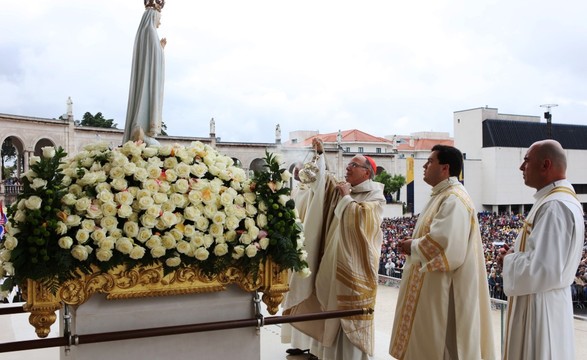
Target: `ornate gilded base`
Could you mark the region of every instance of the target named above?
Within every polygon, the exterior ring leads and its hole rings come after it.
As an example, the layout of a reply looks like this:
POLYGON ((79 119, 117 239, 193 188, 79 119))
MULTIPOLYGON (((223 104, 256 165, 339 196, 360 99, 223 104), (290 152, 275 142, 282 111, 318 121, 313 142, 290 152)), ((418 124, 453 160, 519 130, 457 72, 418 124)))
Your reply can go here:
POLYGON ((266 306, 269 313, 275 314, 284 297, 284 293, 288 291, 288 270, 282 271, 272 261, 267 261, 259 273, 258 277, 255 282, 251 276, 244 276, 240 270, 231 267, 223 273, 208 277, 197 269, 191 267, 179 269, 164 276, 162 265, 155 265, 127 270, 125 266, 120 266, 106 273, 97 272, 90 274, 84 274, 81 278, 64 282, 54 295, 41 284, 29 279, 24 292, 26 298, 25 311, 30 312, 29 321, 35 328, 37 335, 42 338, 47 337, 50 331, 50 327, 56 320, 55 312, 61 308, 63 303, 73 305, 80 305, 87 301, 94 293, 105 293, 107 299, 120 299, 176 295, 198 293, 216 292, 225 290, 228 285, 236 284, 245 291, 251 292, 257 290, 264 293, 262 299, 266 306))

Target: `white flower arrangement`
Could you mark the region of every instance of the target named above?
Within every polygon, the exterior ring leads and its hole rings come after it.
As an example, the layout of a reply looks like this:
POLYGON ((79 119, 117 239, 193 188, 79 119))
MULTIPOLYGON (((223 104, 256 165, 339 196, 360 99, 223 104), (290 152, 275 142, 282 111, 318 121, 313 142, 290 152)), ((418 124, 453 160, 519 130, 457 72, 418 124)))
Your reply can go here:
POLYGON ((7 277, 2 288, 7 290, 29 279, 43 282, 52 289, 67 280, 79 276, 79 272, 89 272, 93 264, 104 272, 121 264, 131 267, 161 262, 167 271, 183 266, 196 266, 211 276, 233 266, 256 276, 260 264, 270 257, 283 270, 290 269, 304 276, 309 274, 305 257, 301 224, 288 188, 283 184, 289 180, 290 173, 281 168, 276 156, 266 153, 266 171, 256 172, 252 179, 247 179, 244 170, 235 166, 231 158, 220 154, 213 148, 200 142, 194 142, 189 146, 147 147, 144 143, 128 142, 119 148, 111 149, 104 143, 91 144, 69 159, 62 148, 43 147, 41 156, 23 176, 23 192, 9 210, 5 237, 0 246, 1 275, 7 277))

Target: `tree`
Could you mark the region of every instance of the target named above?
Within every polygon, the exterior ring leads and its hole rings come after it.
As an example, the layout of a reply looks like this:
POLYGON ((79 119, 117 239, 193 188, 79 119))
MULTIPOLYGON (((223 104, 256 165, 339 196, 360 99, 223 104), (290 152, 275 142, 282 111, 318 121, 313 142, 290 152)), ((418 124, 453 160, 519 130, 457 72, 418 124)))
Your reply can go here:
POLYGON ((379 174, 375 176, 374 181, 380 182, 385 186, 383 191, 386 198, 389 202, 393 200, 393 194, 396 193, 396 202, 399 198, 399 192, 401 188, 405 185, 406 180, 404 176, 400 175, 396 175, 392 176, 384 170, 379 173, 379 174))
POLYGON ((2 178, 7 179, 13 176, 16 168, 14 160, 16 160, 17 154, 16 148, 12 145, 12 140, 9 136, 2 144, 1 153, 1 158, 2 178), (5 165, 8 163, 14 163, 13 166, 5 165))
POLYGON ((86 112, 83 116, 83 120, 80 122, 81 126, 95 127, 106 128, 117 128, 117 124, 113 123, 114 119, 105 119, 101 112, 97 112, 96 115, 92 115, 90 112, 86 112))

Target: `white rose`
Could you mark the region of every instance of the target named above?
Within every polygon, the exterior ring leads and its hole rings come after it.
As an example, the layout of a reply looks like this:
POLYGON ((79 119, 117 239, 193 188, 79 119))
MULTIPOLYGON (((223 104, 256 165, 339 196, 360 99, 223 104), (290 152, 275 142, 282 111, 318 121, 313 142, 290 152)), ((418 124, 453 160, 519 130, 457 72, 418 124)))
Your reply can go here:
POLYGON ((179 163, 175 168, 176 174, 177 172, 178 177, 185 179, 189 178, 191 170, 189 165, 185 163, 179 163))
POLYGON ((154 204, 153 198, 149 196, 144 196, 140 197, 137 204, 140 209, 145 210, 154 204))
POLYGON ((149 165, 146 170, 147 170, 148 176, 151 179, 159 179, 161 175, 161 169, 159 166, 153 165, 149 165))
POLYGON ((87 260, 89 254, 86 247, 82 245, 74 245, 71 251, 72 256, 76 259, 80 261, 84 261, 87 260))
POLYGON ((97 245, 102 249, 105 249, 110 250, 114 249, 115 244, 116 240, 114 237, 110 236, 108 236, 100 241, 97 245))
POLYGON ((6 276, 13 276, 15 271, 14 267, 12 262, 6 262, 2 264, 2 268, 4 271, 6 276))
POLYGON ((136 260, 137 259, 142 259, 145 253, 145 248, 141 247, 142 246, 135 245, 131 251, 129 255, 129 257, 136 260))
POLYGON ((302 278, 306 278, 310 276, 311 272, 309 268, 307 267, 304 268, 297 272, 297 275, 301 277, 302 278))
POLYGON ((152 237, 152 233, 151 229, 145 227, 141 227, 138 232, 137 237, 136 235, 137 240, 143 243, 150 239, 151 235, 152 237))
POLYGON ((89 198, 87 197, 82 197, 84 198, 77 199, 75 206, 76 210, 80 212, 86 211, 89 207, 91 204, 91 202, 89 198))
POLYGON ((114 200, 114 196, 110 190, 104 189, 97 194, 96 197, 98 199, 104 203, 113 202, 114 200))
POLYGON ((142 168, 137 168, 133 175, 133 178, 138 181, 145 181, 148 177, 148 173, 146 169, 142 168))
POLYGON ((240 221, 236 216, 228 216, 225 221, 225 225, 226 229, 230 230, 234 230, 238 228, 240 221))
POLYGON ((159 154, 163 156, 168 156, 171 154, 172 148, 170 145, 163 145, 159 147, 159 154))
POLYGON ((137 168, 136 164, 132 162, 127 163, 123 168, 126 176, 129 176, 134 175, 135 171, 136 173, 137 168))
POLYGON ((255 257, 258 251, 257 246, 254 244, 250 244, 245 248, 245 252, 247 256, 248 257, 250 258, 255 257))
POLYGON ((4 243, 4 247, 8 250, 13 250, 17 247, 18 243, 18 241, 14 236, 7 234, 5 236, 4 243))
POLYGON ((174 236, 169 233, 165 233, 161 238, 162 246, 166 249, 172 249, 176 247, 177 242, 174 236))
POLYGON ((17 222, 22 223, 26 220, 26 214, 25 212, 21 210, 17 210, 14 215, 13 218, 13 220, 17 222))
POLYGON ((247 215, 252 217, 253 216, 257 214, 257 209, 254 205, 250 204, 247 203, 245 206, 245 210, 247 215))
POLYGON ((188 220, 195 221, 201 214, 199 210, 195 207, 191 206, 189 206, 184 209, 184 218, 188 220))
POLYGON ((75 195, 71 193, 67 193, 69 194, 65 194, 61 199, 62 202, 67 205, 70 206, 74 205, 76 203, 77 199, 75 195))
POLYGON ((166 259, 166 265, 170 267, 176 267, 180 265, 181 263, 181 258, 177 256, 175 257, 173 257, 166 259))
POLYGON ((96 258, 100 261, 104 262, 108 261, 112 258, 113 254, 113 252, 109 249, 103 248, 99 248, 96 252, 96 258))
POLYGON ((148 228, 154 228, 158 221, 157 218, 154 217, 146 214, 143 214, 140 218, 140 223, 144 226, 148 228))
POLYGON ((204 247, 200 247, 196 249, 195 254, 195 258, 198 260, 202 261, 208 259, 209 255, 209 251, 205 248, 204 247))
POLYGON ((158 147, 152 146, 148 146, 142 150, 142 154, 143 158, 148 158, 156 156, 158 153, 158 147))
MULTIPOLYGON (((164 159, 163 162, 163 167, 166 169, 174 169, 177 165, 178 163, 176 158, 174 157, 169 157, 164 159)), ((168 172, 166 171, 165 171, 166 173, 168 172)))
POLYGON ((105 217, 110 216, 114 216, 116 215, 118 211, 117 206, 115 202, 111 201, 112 202, 107 202, 102 204, 101 206, 101 210, 103 214, 105 217))
POLYGON ((173 188, 177 193, 183 194, 187 193, 190 187, 189 182, 185 179, 179 179, 174 183, 173 188))
POLYGON ((136 222, 128 221, 126 222, 125 222, 123 226, 123 230, 124 234, 128 237, 133 238, 137 237, 137 236, 139 232, 139 226, 136 222))
POLYGON ((91 233, 91 237, 96 244, 100 243, 102 241, 106 238, 106 230, 102 229, 96 229, 91 233))
POLYGON ((175 214, 171 212, 165 212, 161 215, 160 219, 163 224, 166 228, 172 227, 173 225, 177 224, 177 218, 175 214))
POLYGON ((143 182, 143 189, 149 192, 150 193, 156 193, 158 192, 160 187, 159 184, 158 180, 154 179, 148 179, 143 182))
POLYGON ((0 249, 0 261, 3 262, 9 262, 11 258, 11 251, 6 249, 2 249, 1 251, 0 249))
POLYGON ((199 216, 196 220, 195 222, 195 226, 198 230, 203 231, 207 231, 209 224, 209 219, 203 216, 199 216))
POLYGON ((34 189, 45 188, 47 184, 47 181, 40 178, 35 178, 30 186, 34 189))
POLYGON ((122 218, 128 218, 133 214, 133 210, 131 206, 126 204, 121 204, 117 211, 117 215, 122 218))
POLYGON ((176 247, 177 251, 183 254, 188 255, 191 249, 191 247, 189 243, 185 241, 179 241, 176 247))
POLYGON ((87 231, 91 231, 95 228, 95 224, 94 220, 90 220, 86 219, 81 222, 81 227, 82 229, 87 231))
POLYGON ((166 251, 165 247, 161 246, 156 246, 150 250, 151 255, 153 258, 157 258, 161 257, 165 255, 166 251))
POLYGON ((121 191, 125 190, 128 186, 128 184, 126 180, 124 179, 114 179, 111 183, 112 188, 116 190, 121 191))
POLYGON ((80 225, 81 221, 81 217, 77 215, 68 215, 65 221, 65 222, 68 227, 75 227, 80 225))
POLYGON ((63 249, 69 249, 71 248, 73 244, 73 240, 72 238, 68 236, 63 236, 65 237, 61 237, 58 241, 58 245, 63 249))
POLYGON ((282 173, 281 174, 281 178, 283 182, 289 182, 289 181, 291 178, 291 173, 287 170, 286 170, 282 173))
POLYGON ((176 181, 177 179, 177 175, 174 169, 170 168, 172 169, 167 169, 164 174, 167 181, 167 182, 172 183, 176 181))
POLYGON ((237 234, 235 230, 229 230, 224 233, 224 237, 226 241, 230 242, 234 242, 236 240, 237 236, 237 234))
POLYGON ((223 226, 220 224, 218 224, 214 223, 210 225, 209 230, 210 235, 217 237, 222 236, 222 235, 224 231, 223 226))
POLYGON ((172 193, 170 197, 170 202, 175 206, 173 207, 178 207, 182 208, 188 203, 187 198, 183 193, 172 193))
POLYGON ((162 212, 172 212, 176 209, 176 205, 171 201, 169 200, 161 204, 161 208, 162 212))
POLYGON ((146 248, 152 249, 159 246, 163 246, 161 244, 161 237, 157 235, 154 235, 144 244, 148 247, 146 248))
POLYGON ((83 229, 79 229, 76 233, 76 240, 77 240, 79 244, 84 244, 89 240, 90 236, 90 235, 89 231, 83 229))
POLYGON ((39 163, 40 159, 42 159, 38 156, 30 156, 29 159, 29 166, 35 165, 35 164, 39 163))
POLYGON ((153 199, 155 204, 159 204, 160 205, 168 201, 169 199, 168 195, 164 193, 160 193, 158 192, 153 194, 153 199))
POLYGON ((220 243, 222 244, 217 244, 214 248, 214 254, 217 256, 223 256, 227 254, 228 252, 228 245, 225 243, 220 243))
POLYGON ((99 206, 95 204, 91 204, 86 211, 86 215, 88 218, 95 219, 100 218, 103 216, 101 206, 99 206))
POLYGON ((240 245, 233 247, 232 259, 239 259, 244 255, 245 251, 245 250, 244 246, 240 245))
POLYGON ((115 199, 118 204, 125 205, 130 205, 133 203, 134 197, 130 192, 126 191, 121 191, 123 192, 120 192, 115 195, 115 199))
POLYGON ((25 203, 24 203, 27 209, 34 210, 40 209, 42 204, 42 200, 40 197, 36 196, 30 196, 29 198, 25 200, 25 203))
POLYGON ((282 205, 283 206, 285 206, 288 200, 290 200, 290 197, 286 195, 279 195, 278 199, 278 203, 282 205))
POLYGON ((302 261, 304 261, 307 259, 307 255, 308 257, 307 251, 303 250, 301 250, 299 255, 299 259, 302 261))
POLYGON ((255 204, 256 202, 256 194, 254 193, 245 193, 244 195, 245 201, 246 203, 251 204, 255 204))
POLYGON ((132 242, 130 238, 124 237, 122 237, 116 240, 116 249, 120 252, 124 254, 130 254, 134 247, 132 242))
POLYGON ((263 229, 266 227, 268 223, 267 218, 265 214, 258 214, 256 220, 256 222, 259 228, 263 229))
POLYGON ((197 164, 195 164, 190 167, 190 170, 193 175, 199 178, 203 178, 208 171, 207 165, 199 163, 197 164))
POLYGON ((265 237, 259 240, 259 245, 263 250, 267 249, 268 246, 270 242, 270 239, 267 237, 265 237))

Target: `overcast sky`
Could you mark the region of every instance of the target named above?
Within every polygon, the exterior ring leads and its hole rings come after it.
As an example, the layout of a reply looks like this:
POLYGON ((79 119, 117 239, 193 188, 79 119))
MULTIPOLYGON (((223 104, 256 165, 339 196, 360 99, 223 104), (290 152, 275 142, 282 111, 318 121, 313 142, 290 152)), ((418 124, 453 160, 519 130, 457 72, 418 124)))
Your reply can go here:
MULTIPOLYGON (((509 114, 543 115, 542 104, 559 104, 552 110, 553 122, 587 125, 587 0, 490 0, 361 0, 294 0, 218 0, 212 1, 168 0, 163 11, 159 37, 166 37, 166 77, 163 116, 170 135, 208 136, 210 118, 216 118, 216 134, 224 141, 273 142, 275 125, 281 125, 283 142, 294 130, 315 130, 326 133, 356 128, 378 136, 426 131, 452 132, 453 112, 487 105, 509 114)), ((65 113, 67 96, 73 97, 75 119, 81 119, 85 112, 100 112, 124 128, 134 39, 144 9, 142 0, 2 0, 1 4, 0 39, 0 113, 55 118, 65 113)))

